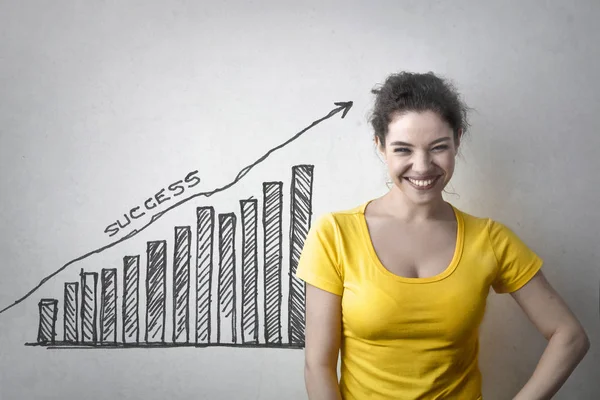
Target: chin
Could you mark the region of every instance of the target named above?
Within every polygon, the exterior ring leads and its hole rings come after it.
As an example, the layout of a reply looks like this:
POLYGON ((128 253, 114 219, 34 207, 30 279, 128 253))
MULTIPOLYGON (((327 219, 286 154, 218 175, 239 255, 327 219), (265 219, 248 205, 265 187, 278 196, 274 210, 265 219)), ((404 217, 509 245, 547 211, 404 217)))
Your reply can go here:
POLYGON ((422 196, 407 196, 414 204, 418 204, 421 205, 436 202, 441 198, 442 198, 441 193, 442 192, 437 192, 439 193, 430 194, 422 196))

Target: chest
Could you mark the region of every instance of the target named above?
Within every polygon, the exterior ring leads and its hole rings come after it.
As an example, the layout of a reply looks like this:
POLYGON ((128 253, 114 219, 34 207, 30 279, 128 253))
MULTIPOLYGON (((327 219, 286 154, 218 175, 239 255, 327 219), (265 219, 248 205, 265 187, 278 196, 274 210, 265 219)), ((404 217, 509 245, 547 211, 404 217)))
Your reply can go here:
POLYGON ((402 284, 379 281, 364 281, 359 284, 347 284, 342 300, 343 323, 345 334, 369 340, 420 340, 429 338, 439 340, 446 343, 459 342, 470 336, 480 323, 484 314, 487 292, 484 282, 460 278, 452 274, 451 277, 433 283, 417 284, 402 284))
POLYGON ((404 224, 378 220, 368 221, 371 244, 380 262, 387 270, 396 275, 409 278, 426 278, 441 274, 451 263, 455 254, 457 239, 457 228, 456 223, 448 222, 433 223, 417 227, 412 227, 404 224))

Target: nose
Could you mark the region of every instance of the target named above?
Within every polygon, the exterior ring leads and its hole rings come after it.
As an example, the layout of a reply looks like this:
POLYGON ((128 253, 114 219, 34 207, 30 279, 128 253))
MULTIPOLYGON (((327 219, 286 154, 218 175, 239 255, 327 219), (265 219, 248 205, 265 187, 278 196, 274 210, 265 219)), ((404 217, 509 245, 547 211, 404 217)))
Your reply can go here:
POLYGON ((429 152, 415 152, 413 158, 413 162, 412 169, 415 173, 423 175, 431 171, 431 167, 430 169, 431 163, 431 157, 429 152))

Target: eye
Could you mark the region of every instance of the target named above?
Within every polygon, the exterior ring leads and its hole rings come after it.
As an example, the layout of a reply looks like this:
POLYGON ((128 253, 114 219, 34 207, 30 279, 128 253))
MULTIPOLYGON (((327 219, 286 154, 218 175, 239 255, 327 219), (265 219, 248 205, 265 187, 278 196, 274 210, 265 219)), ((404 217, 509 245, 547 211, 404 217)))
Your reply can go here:
POLYGON ((410 152, 410 149, 406 148, 398 147, 393 149, 394 153, 406 153, 410 152))
POLYGON ((450 147, 447 145, 439 145, 441 146, 437 146, 432 150, 437 151, 441 151, 446 150, 450 147))

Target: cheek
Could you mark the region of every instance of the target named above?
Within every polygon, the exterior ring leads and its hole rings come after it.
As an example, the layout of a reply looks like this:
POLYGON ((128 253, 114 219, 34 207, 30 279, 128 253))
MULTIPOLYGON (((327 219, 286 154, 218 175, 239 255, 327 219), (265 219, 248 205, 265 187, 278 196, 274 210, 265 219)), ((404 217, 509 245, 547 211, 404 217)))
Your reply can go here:
POLYGON ((406 169, 404 163, 400 162, 397 160, 392 160, 388 161, 387 166, 388 172, 391 177, 396 178, 399 176, 404 174, 406 169))
POLYGON ((445 171, 447 176, 446 179, 449 179, 452 175, 454 171, 455 167, 455 161, 453 157, 446 157, 438 161, 440 162, 437 164, 445 171))
POLYGON ((451 150, 447 150, 441 153, 435 154, 434 154, 432 158, 432 162, 436 164, 440 167, 444 169, 452 169, 455 163, 455 155, 451 150))
POLYGON ((454 170, 454 166, 455 164, 453 160, 454 159, 445 159, 440 163, 440 167, 441 165, 443 169, 449 171, 454 170))

